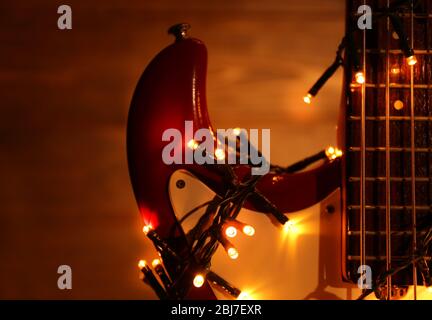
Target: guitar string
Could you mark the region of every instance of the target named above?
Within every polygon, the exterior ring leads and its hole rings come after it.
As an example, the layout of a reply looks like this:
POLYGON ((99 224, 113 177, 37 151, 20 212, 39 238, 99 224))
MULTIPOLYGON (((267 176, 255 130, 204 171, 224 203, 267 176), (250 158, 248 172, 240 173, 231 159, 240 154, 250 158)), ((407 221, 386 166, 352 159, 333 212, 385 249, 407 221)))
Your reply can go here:
MULTIPOLYGON (((360 185, 360 228, 361 232, 360 239, 360 265, 363 266, 366 264, 366 250, 365 246, 366 242, 365 237, 365 177, 366 145, 365 147, 366 139, 366 132, 365 134, 366 125, 365 121, 366 117, 366 87, 365 85, 367 81, 364 81, 361 88, 361 152, 360 185)), ((363 74, 366 80, 367 79, 366 68, 366 29, 364 29, 362 36, 362 61, 363 74)), ((364 0, 362 4, 366 5, 366 0, 364 0)))
MULTIPOLYGON (((414 95, 414 65, 410 65, 410 96, 411 126, 410 130, 411 138, 411 188, 412 220, 412 255, 415 256, 417 249, 417 242, 416 209, 416 189, 415 164, 416 160, 415 155, 415 118, 414 95)), ((410 18, 411 26, 411 48, 415 49, 414 48, 414 0, 411 0, 411 14, 410 18)), ((413 262, 413 284, 414 288, 413 295, 414 300, 418 299, 417 298, 417 269, 416 262, 413 262)))
MULTIPOLYGON (((385 139, 386 149, 385 156, 386 162, 385 166, 386 174, 386 182, 385 186, 386 194, 386 205, 385 209, 386 221, 386 269, 387 271, 391 269, 391 216, 390 197, 391 187, 390 172, 391 168, 390 157, 390 75, 390 58, 389 54, 390 46, 390 19, 388 16, 386 19, 387 28, 386 37, 386 83, 385 94, 386 98, 385 109, 385 117, 386 135, 385 139)), ((391 296, 392 278, 390 274, 387 278, 387 299, 391 301, 391 296)), ((387 0, 387 8, 391 7, 390 6, 390 0, 387 0)))

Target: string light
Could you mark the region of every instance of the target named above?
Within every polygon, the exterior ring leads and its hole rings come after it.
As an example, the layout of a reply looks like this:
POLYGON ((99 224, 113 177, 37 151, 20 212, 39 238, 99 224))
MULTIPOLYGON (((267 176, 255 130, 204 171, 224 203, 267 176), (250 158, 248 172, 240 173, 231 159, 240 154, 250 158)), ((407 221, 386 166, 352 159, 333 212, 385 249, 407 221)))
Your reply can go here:
POLYGON ((224 150, 218 148, 218 149, 215 150, 215 155, 218 160, 224 160, 225 158, 225 154, 224 150))
POLYGON ((195 150, 199 147, 199 144, 193 139, 191 139, 187 144, 187 145, 190 149, 195 150))
POLYGON ((248 225, 245 225, 242 230, 245 235, 249 236, 253 236, 255 234, 255 230, 252 226, 248 225))
POLYGON ((143 227, 143 231, 145 235, 146 233, 146 235, 153 229, 151 225, 146 225, 143 227))
POLYGON ((343 152, 339 149, 335 147, 331 146, 330 146, 326 149, 325 153, 329 160, 333 160, 342 156, 343 154, 343 152))
POLYGON ((143 275, 142 280, 146 283, 151 286, 151 287, 155 292, 159 299, 163 300, 167 299, 167 293, 159 282, 156 277, 153 273, 152 271, 144 260, 140 260, 138 264, 139 269, 140 268, 143 275))
POLYGON ((355 75, 356 82, 359 84, 364 84, 365 82, 365 76, 363 72, 362 71, 358 71, 355 75))
POLYGON ((251 297, 249 293, 244 291, 243 290, 237 298, 237 300, 251 300, 251 297))
POLYGON ((228 226, 225 230, 225 235, 230 238, 234 238, 237 234, 237 229, 233 226, 228 226))
POLYGON ((304 102, 307 104, 311 104, 312 96, 312 95, 308 93, 308 94, 303 97, 304 102))
POLYGON ((417 63, 417 59, 416 56, 412 55, 406 58, 408 65, 413 66, 417 63))
POLYGON ((285 233, 297 233, 298 231, 298 229, 295 223, 291 220, 284 225, 283 229, 285 233))
POLYGON ((205 281, 205 279, 203 275, 202 274, 199 274, 195 275, 195 276, 193 280, 193 285, 197 288, 198 288, 202 287, 205 281))
POLYGON ((145 260, 140 260, 138 263, 138 265, 139 269, 143 269, 144 268, 148 265, 147 264, 145 260))
POLYGON ((234 219, 230 219, 226 224, 225 231, 226 236, 227 236, 231 238, 235 237, 237 234, 237 230, 242 230, 243 233, 248 236, 252 236, 255 234, 255 230, 253 226, 244 223, 234 219))
POLYGON ((237 249, 235 247, 231 247, 229 248, 228 248, 227 252, 229 257, 234 260, 238 258, 239 254, 237 249))
POLYGON ((159 259, 155 259, 152 261, 152 265, 154 269, 155 268, 162 263, 161 262, 159 259))
POLYGON ((241 128, 234 128, 233 130, 233 134, 236 136, 240 136, 241 132, 241 128))
POLYGON ((400 68, 396 66, 391 68, 391 73, 394 75, 396 75, 400 73, 400 68))

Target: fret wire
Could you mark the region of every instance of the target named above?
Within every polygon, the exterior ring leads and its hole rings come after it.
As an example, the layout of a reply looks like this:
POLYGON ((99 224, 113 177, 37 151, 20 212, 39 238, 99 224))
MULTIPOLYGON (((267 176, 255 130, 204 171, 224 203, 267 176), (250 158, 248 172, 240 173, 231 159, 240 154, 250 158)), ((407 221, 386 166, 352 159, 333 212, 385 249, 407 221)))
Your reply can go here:
MULTIPOLYGON (((388 118, 392 121, 411 121, 412 117, 408 116, 391 116, 388 118)), ((383 116, 366 116, 366 121, 385 121, 387 117, 383 116)), ((432 121, 432 116, 415 116, 414 119, 416 121, 428 121, 428 122, 432 121)), ((361 120, 361 116, 350 116, 349 115, 348 120, 354 121, 358 121, 361 120)))
MULTIPOLYGON (((365 177, 365 180, 369 182, 375 182, 373 181, 379 182, 386 181, 387 177, 365 177)), ((388 178, 392 181, 398 182, 411 181, 412 177, 390 177, 388 178)), ((416 182, 428 182, 432 181, 432 177, 416 177, 416 182)), ((356 177, 352 176, 354 177, 348 177, 349 182, 356 182, 360 181, 360 177, 356 177)))
MULTIPOLYGON (((412 87, 411 84, 403 84, 391 83, 390 82, 389 87, 393 89, 412 89, 410 88, 419 89, 432 89, 432 85, 428 84, 414 84, 412 87)), ((355 84, 357 83, 353 83, 349 86, 354 89, 359 88, 363 86, 366 86, 366 88, 386 88, 386 84, 381 84, 367 83, 363 85, 355 84)))
MULTIPOLYGON (((390 147, 390 151, 395 152, 411 152, 412 148, 408 147, 390 147)), ((366 147, 366 151, 375 152, 379 152, 386 151, 386 147, 366 147)), ((432 148, 422 148, 418 147, 420 148, 413 148, 415 152, 426 152, 426 153, 430 152, 432 148)), ((357 152, 361 151, 361 147, 349 147, 348 151, 353 152, 357 152)))
MULTIPOLYGON (((412 235, 412 231, 410 230, 404 230, 398 231, 394 230, 390 233, 394 236, 397 236, 412 235)), ((383 236, 387 234, 387 232, 385 231, 367 231, 366 229, 365 233, 366 235, 373 236, 383 236)), ((346 233, 350 236, 359 236, 360 232, 361 231, 352 231, 350 230, 346 233)), ((416 233, 418 234, 424 235, 428 232, 424 231, 420 231, 416 233)))
MULTIPOLYGON (((432 18, 432 14, 424 13, 426 14, 418 13, 413 14, 414 18, 420 18, 425 19, 432 18)), ((395 14, 397 15, 397 16, 402 18, 407 17, 411 17, 411 14, 403 13, 404 12, 400 12, 395 14)), ((383 15, 383 12, 378 10, 376 10, 372 12, 372 16, 376 16, 376 18, 383 15)), ((360 16, 364 13, 359 13, 355 12, 350 15, 355 18, 361 17, 360 16)))
MULTIPOLYGON (((385 210, 385 206, 381 205, 365 205, 365 209, 368 210, 377 210, 375 209, 381 210, 385 210)), ((409 206, 393 205, 391 206, 392 210, 408 210, 412 209, 412 206, 409 206)), ((432 207, 430 206, 420 206, 416 205, 415 209, 418 211, 432 211, 432 207)), ((349 205, 347 206, 348 210, 358 210, 360 209, 360 205, 349 205)))
MULTIPOLYGON (((384 256, 366 256, 366 258, 364 259, 371 261, 382 261, 386 259, 386 257, 384 256)), ((405 260, 412 258, 409 256, 393 256, 392 260, 395 261, 407 261, 405 260)), ((356 261, 360 260, 360 256, 354 255, 348 255, 347 258, 347 260, 352 261, 356 261)), ((432 257, 430 256, 425 256, 425 260, 428 261, 432 260, 432 257)))
MULTIPOLYGON (((384 49, 375 49, 371 48, 373 49, 366 49, 366 53, 371 54, 386 54, 386 50, 384 49)), ((432 52, 431 52, 427 50, 417 49, 419 50, 415 50, 415 54, 418 55, 428 55, 432 54, 432 52)), ((390 49, 389 52, 389 54, 398 55, 402 55, 404 54, 402 50, 398 49, 390 49)))
MULTIPOLYGON (((411 89, 410 87, 411 103, 411 115, 410 113, 411 119, 411 174, 412 178, 411 183, 411 192, 412 214, 412 244, 413 256, 417 250, 417 242, 416 209, 416 188, 415 165, 415 125, 414 90, 414 65, 410 65, 410 81, 411 89)), ((414 4, 413 0, 411 0, 411 48, 414 48, 414 4)), ((413 263, 413 274, 414 296, 414 300, 417 300, 417 268, 416 263, 413 263)))
MULTIPOLYGON (((386 154, 385 157, 386 163, 385 167, 386 167, 385 187, 386 189, 385 198, 386 207, 385 211, 386 219, 386 229, 385 233, 386 237, 386 269, 387 271, 391 269, 391 205, 390 193, 391 189, 390 182, 390 165, 391 165, 390 161, 391 157, 390 150, 390 119, 389 121, 390 113, 390 66, 389 68, 390 61, 390 57, 389 53, 390 47, 390 20, 388 16, 386 19, 387 24, 386 43, 386 51, 385 49, 386 57, 386 80, 385 91, 386 89, 385 97, 386 101, 385 106, 385 125, 386 129, 385 130, 386 134, 385 139, 386 146, 385 150, 386 154)), ((392 276, 387 276, 387 297, 389 301, 391 298, 392 276)), ((387 0, 387 8, 390 5, 389 0, 387 0)))

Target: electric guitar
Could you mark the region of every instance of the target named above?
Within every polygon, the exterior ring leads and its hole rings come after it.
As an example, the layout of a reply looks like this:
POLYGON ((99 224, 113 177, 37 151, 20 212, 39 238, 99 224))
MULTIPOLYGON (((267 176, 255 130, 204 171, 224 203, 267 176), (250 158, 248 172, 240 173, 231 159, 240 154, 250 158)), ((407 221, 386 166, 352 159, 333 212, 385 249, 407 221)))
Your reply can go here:
MULTIPOLYGON (((429 96, 429 78, 432 73, 429 58, 432 2, 420 1, 367 1, 372 10, 373 29, 359 30, 356 23, 359 16, 357 9, 364 1, 347 1, 345 53, 341 61, 344 67, 343 97, 338 127, 338 145, 288 167, 270 166, 270 171, 261 177, 250 174, 257 163, 225 164, 164 164, 161 155, 167 143, 162 138, 166 129, 184 131, 185 121, 192 121, 194 129, 208 129, 213 133, 216 149, 220 142, 207 113, 205 89, 207 58, 206 47, 201 41, 188 36, 188 24, 174 25, 169 32, 175 36, 175 42, 160 52, 147 67, 137 85, 130 108, 127 131, 127 155, 132 186, 144 224, 144 231, 154 244, 160 256, 150 265, 141 260, 139 265, 145 280, 161 299, 227 299, 244 298, 269 299, 355 299, 359 298, 398 299, 427 299, 432 297, 426 288, 430 283, 429 267, 430 263, 429 240, 431 236, 432 164, 432 108, 429 96), (360 71, 364 79, 357 78, 360 71)), ((200 142, 186 138, 175 144, 174 149, 185 153, 200 150, 200 142)), ((240 151, 243 141, 234 133, 234 148, 238 159, 243 156, 240 151)), ((228 150, 224 148, 222 154, 205 154, 215 160, 227 158, 228 150)), ((251 142, 246 142, 247 150, 252 150, 251 142)))

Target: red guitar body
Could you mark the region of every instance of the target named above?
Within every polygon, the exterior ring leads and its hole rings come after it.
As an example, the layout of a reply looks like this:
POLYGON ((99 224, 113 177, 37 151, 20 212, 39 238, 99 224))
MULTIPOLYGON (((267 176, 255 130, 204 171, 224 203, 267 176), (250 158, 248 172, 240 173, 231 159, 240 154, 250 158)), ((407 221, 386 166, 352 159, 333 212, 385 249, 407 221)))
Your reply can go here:
MULTIPOLYGON (((128 118, 127 135, 127 153, 130 176, 134 192, 144 224, 150 224, 159 235, 181 256, 187 255, 190 249, 182 229, 173 211, 168 192, 168 182, 172 174, 178 169, 186 169, 197 177, 217 194, 223 194, 227 183, 215 166, 185 165, 166 165, 162 160, 162 151, 166 143, 162 139, 162 134, 166 129, 173 128, 183 132, 186 120, 193 121, 194 131, 203 128, 212 128, 207 109, 205 87, 206 83, 207 51, 205 46, 200 40, 178 36, 175 42, 160 52, 147 67, 139 81, 134 94, 128 118)), ((297 211, 310 206, 322 200, 339 186, 341 179, 340 160, 330 162, 326 161, 322 165, 311 170, 292 174, 281 174, 269 173, 260 180, 257 187, 264 195, 284 213, 297 211)), ((192 286, 182 299, 214 299, 215 296, 209 284, 198 290, 192 286)), ((250 174, 250 167, 246 165, 233 167, 240 180, 250 174)), ((164 261, 171 274, 181 277, 181 274, 176 274, 176 266, 168 261, 164 261)), ((244 207, 258 211, 264 211, 264 209, 248 201, 244 207)), ((187 141, 181 147, 185 150, 187 141)))

